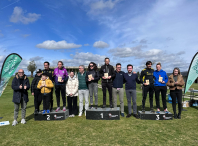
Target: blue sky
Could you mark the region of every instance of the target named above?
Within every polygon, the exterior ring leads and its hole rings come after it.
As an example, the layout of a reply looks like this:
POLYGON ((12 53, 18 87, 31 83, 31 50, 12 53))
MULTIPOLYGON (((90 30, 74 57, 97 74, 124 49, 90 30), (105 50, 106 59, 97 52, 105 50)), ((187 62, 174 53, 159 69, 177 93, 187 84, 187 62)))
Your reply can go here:
POLYGON ((170 73, 174 67, 180 67, 182 71, 187 71, 188 67, 193 56, 198 50, 198 20, 197 16, 198 12, 198 1, 192 0, 184 0, 104 0, 38 0, 1 0, 0 5, 0 66, 7 55, 11 53, 17 53, 22 56, 23 60, 19 67, 24 69, 27 74, 29 74, 26 69, 29 61, 34 60, 39 68, 43 68, 43 61, 49 61, 52 66, 56 66, 58 60, 62 60, 66 66, 77 66, 81 64, 87 65, 91 60, 102 65, 105 57, 110 57, 111 64, 122 63, 123 70, 126 71, 126 65, 130 63, 134 65, 134 70, 139 71, 145 67, 145 62, 149 60, 156 62, 161 62, 164 70, 170 73))

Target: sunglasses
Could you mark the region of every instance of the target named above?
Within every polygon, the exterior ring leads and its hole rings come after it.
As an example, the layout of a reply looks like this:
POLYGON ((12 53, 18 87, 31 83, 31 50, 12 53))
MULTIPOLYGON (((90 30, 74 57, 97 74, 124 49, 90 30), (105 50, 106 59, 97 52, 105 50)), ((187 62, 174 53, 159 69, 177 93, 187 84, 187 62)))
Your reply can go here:
POLYGON ((25 73, 23 72, 17 72, 20 73, 25 73))
POLYGON ((93 67, 93 65, 90 65, 90 67, 93 67))

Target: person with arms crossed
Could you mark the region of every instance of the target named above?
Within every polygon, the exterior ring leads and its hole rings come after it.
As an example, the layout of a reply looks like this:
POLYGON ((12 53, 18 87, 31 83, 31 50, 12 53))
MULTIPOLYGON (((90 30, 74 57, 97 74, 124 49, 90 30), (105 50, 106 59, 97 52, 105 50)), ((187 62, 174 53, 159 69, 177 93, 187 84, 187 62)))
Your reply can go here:
POLYGON ((113 108, 112 95, 112 78, 116 77, 115 76, 115 74, 113 66, 109 64, 110 60, 109 58, 105 58, 105 63, 102 67, 101 65, 101 68, 99 72, 100 74, 100 78, 102 78, 102 83, 103 99, 103 106, 101 107, 105 108, 106 106, 106 87, 108 90, 109 94, 109 98, 110 108, 113 108))
POLYGON ((166 84, 168 80, 168 78, 166 72, 161 69, 161 63, 157 63, 156 68, 156 69, 153 74, 154 78, 154 82, 155 96, 156 102, 157 112, 159 115, 160 111, 160 98, 159 100, 160 93, 161 91, 161 95, 163 104, 163 108, 165 113, 169 113, 167 109, 166 100, 167 87, 166 84))
POLYGON ((17 73, 12 82, 12 88, 14 92, 13 94, 13 98, 12 102, 14 102, 14 120, 12 124, 12 126, 16 126, 18 124, 17 119, 18 117, 19 107, 21 104, 21 109, 22 113, 21 111, 22 118, 21 123, 24 124, 26 123, 25 118, 26 114, 26 110, 27 102, 29 101, 28 96, 28 92, 26 91, 28 91, 30 87, 29 80, 25 74, 24 75, 24 71, 23 69, 19 69, 18 73, 17 73))
POLYGON ((129 64, 127 66, 127 70, 128 72, 124 74, 125 89, 126 93, 127 100, 128 104, 128 115, 125 117, 128 118, 132 116, 131 100, 132 97, 133 107, 133 116, 138 119, 139 119, 139 115, 138 117, 137 112, 136 96, 136 83, 140 84, 141 83, 139 79, 138 80, 138 75, 133 73, 132 70, 133 72, 133 65, 129 64))

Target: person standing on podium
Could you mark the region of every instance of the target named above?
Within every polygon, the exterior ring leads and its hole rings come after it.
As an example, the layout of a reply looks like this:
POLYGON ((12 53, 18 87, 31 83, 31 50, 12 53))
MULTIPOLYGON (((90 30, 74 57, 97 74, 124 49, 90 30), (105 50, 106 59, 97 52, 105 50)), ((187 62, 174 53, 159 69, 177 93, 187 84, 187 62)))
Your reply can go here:
POLYGON ((90 99, 90 105, 91 103, 90 109, 94 108, 93 107, 93 95, 94 93, 95 101, 95 109, 97 109, 98 105, 98 80, 100 79, 99 74, 97 67, 97 66, 94 62, 90 62, 89 66, 88 67, 88 71, 86 73, 86 80, 88 84, 90 99))
POLYGON ((63 104, 63 111, 66 111, 66 89, 65 91, 66 87, 66 83, 68 78, 68 74, 66 69, 63 65, 63 62, 62 61, 58 61, 58 67, 54 69, 54 73, 53 73, 55 84, 55 90, 57 102, 57 107, 56 111, 57 113, 60 109, 60 92, 61 92, 63 104))
POLYGON ((113 108, 112 95, 112 78, 116 77, 115 76, 115 74, 113 66, 109 64, 110 60, 107 56, 104 61, 105 61, 105 63, 102 67, 101 65, 101 68, 99 72, 100 74, 100 78, 102 78, 102 83, 103 99, 103 104, 102 108, 105 108, 106 106, 106 87, 108 90, 109 94, 109 98, 110 108, 113 108))
POLYGON ((133 107, 133 116, 138 119, 139 119, 139 115, 138 117, 137 112, 136 96, 136 83, 140 84, 141 83, 139 79, 138 80, 138 76, 137 74, 132 72, 133 68, 133 65, 129 64, 127 66, 127 70, 128 72, 124 74, 125 89, 126 93, 127 100, 128 104, 128 115, 125 117, 128 118, 132 116, 131 100, 131 96, 132 97, 133 107))
POLYGON ((121 110, 121 116, 124 117, 124 92, 123 86, 124 82, 124 76, 125 72, 121 71, 121 64, 119 63, 116 64, 115 77, 113 79, 113 86, 112 90, 113 100, 113 105, 115 109, 117 106, 117 95, 119 95, 120 104, 121 110))
POLYGON ((157 63, 156 67, 157 71, 156 69, 153 74, 154 78, 154 82, 155 96, 156 102, 157 112, 159 115, 160 111, 160 101, 159 96, 160 98, 160 93, 161 91, 161 95, 163 104, 163 108, 165 113, 169 113, 168 109, 167 111, 166 98, 167 88, 166 83, 168 82, 168 78, 166 72, 161 69, 161 63, 157 63))
MULTIPOLYGON (((53 76, 54 70, 50 68, 48 67, 50 67, 50 63, 47 61, 45 62, 44 63, 44 70, 42 70, 42 73, 46 73, 49 78, 52 82, 53 83, 54 83, 54 79, 53 76)), ((52 87, 51 92, 50 106, 50 110, 52 113, 53 107, 53 91, 54 91, 52 87)))
POLYGON ((145 113, 145 104, 148 91, 149 93, 150 108, 151 112, 155 113, 153 112, 155 112, 153 108, 153 101, 154 85, 154 79, 153 75, 154 69, 151 68, 152 64, 152 62, 151 61, 147 61, 146 64, 146 68, 141 71, 141 73, 140 80, 143 85, 143 92, 142 107, 142 112, 145 113))

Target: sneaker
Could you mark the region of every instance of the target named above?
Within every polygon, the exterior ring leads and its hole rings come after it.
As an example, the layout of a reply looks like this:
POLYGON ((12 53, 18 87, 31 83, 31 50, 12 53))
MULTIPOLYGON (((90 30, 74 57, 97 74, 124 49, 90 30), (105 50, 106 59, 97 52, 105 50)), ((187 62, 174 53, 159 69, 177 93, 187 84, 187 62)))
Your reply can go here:
POLYGON ((113 105, 110 105, 110 108, 113 108, 113 105))
POLYGON ((56 111, 57 113, 60 109, 60 107, 57 107, 56 111))
POLYGON ((50 110, 47 110, 48 115, 50 112, 50 110))
POLYGON ((46 110, 43 110, 42 114, 45 114, 46 110))
POLYGON ((26 124, 26 123, 25 119, 22 119, 21 122, 22 124, 26 124))
POLYGON ((132 116, 133 115, 129 114, 125 117, 128 118, 132 116))
POLYGON ((142 113, 145 113, 145 109, 143 107, 142 109, 142 113))
POLYGON ((98 105, 95 105, 95 109, 97 109, 98 105))
POLYGON ((121 113, 121 116, 124 117, 125 117, 124 113, 121 113))
POLYGON ((177 119, 177 114, 174 114, 174 119, 177 119))
POLYGON ((69 117, 74 117, 71 115, 69 115, 69 117))
POLYGON ((181 115, 179 113, 177 117, 179 119, 181 119, 181 115))
POLYGON ((66 111, 66 109, 67 108, 63 107, 63 111, 66 111))
POLYGON ((88 108, 91 109, 93 108, 93 105, 92 105, 88 108))
POLYGON ((73 115, 72 113, 72 117, 75 117, 74 113, 73 115))
POLYGON ((133 116, 137 119, 139 119, 139 116, 137 114, 133 114, 133 116))
POLYGON ((154 109, 152 108, 149 110, 153 113, 155 113, 154 109))
POLYGON ((16 126, 18 123, 15 119, 12 124, 12 126, 16 126))
POLYGON ((166 109, 168 108, 164 109, 164 112, 168 114, 170 112, 166 109))
POLYGON ((161 109, 157 108, 157 112, 155 113, 160 114, 160 110, 161 109))
POLYGON ((78 116, 81 117, 82 116, 82 112, 80 112, 78 116))

